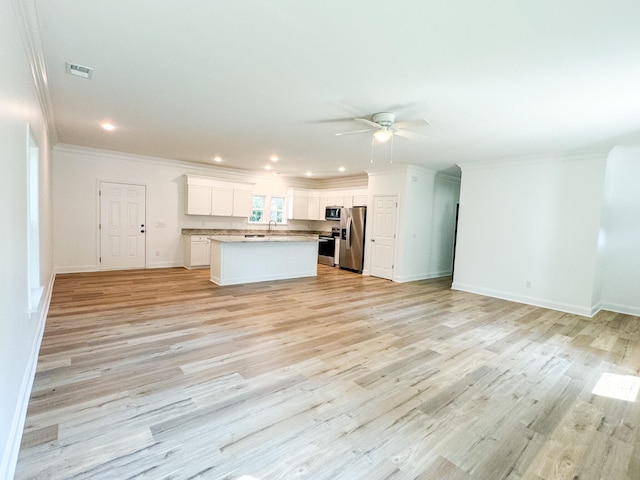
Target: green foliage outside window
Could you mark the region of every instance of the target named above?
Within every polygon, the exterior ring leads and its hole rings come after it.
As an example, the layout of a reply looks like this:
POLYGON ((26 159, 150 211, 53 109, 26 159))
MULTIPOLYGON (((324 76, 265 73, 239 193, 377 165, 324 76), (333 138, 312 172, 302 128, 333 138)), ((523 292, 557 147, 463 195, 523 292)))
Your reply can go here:
POLYGON ((284 207, 285 199, 281 197, 271 197, 271 203, 270 220, 274 220, 278 223, 284 223, 284 207))
POLYGON ((261 222, 264 216, 264 203, 265 199, 264 196, 253 196, 252 205, 252 214, 250 218, 249 217, 249 222, 253 222, 257 223, 261 222))

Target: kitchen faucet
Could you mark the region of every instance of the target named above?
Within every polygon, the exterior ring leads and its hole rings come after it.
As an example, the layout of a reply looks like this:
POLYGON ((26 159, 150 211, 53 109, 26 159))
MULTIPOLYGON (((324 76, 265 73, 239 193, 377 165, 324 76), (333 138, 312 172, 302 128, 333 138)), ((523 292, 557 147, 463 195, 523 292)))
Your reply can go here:
POLYGON ((277 222, 274 220, 270 220, 268 226, 268 230, 270 233, 271 229, 271 222, 273 222, 274 226, 274 230, 277 225, 277 222))

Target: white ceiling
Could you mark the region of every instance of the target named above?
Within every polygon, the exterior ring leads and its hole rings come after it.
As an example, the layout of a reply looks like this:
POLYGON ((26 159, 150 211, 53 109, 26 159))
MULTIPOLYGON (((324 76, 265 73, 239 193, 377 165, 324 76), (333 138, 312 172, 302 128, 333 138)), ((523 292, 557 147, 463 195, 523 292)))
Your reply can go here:
MULTIPOLYGON (((428 137, 418 142, 396 137, 393 146, 393 164, 409 163, 437 170, 450 169, 455 163, 590 148, 640 140, 640 2, 636 0, 440 1, 422 0, 319 0, 233 0, 35 0, 58 142, 90 147, 204 163, 219 154, 227 167, 254 170, 263 169, 272 154, 281 157, 276 167, 282 174, 300 176, 310 170, 317 178, 360 174, 370 167, 372 152, 370 134, 335 136, 339 132, 362 129, 364 125, 349 119, 382 111, 395 111, 398 121, 425 118, 432 124, 413 130, 428 137), (94 68, 93 79, 87 80, 64 73, 67 61, 94 68), (107 120, 118 128, 106 133, 98 125, 107 120)), ((389 163, 388 145, 372 149, 376 168, 389 163)))

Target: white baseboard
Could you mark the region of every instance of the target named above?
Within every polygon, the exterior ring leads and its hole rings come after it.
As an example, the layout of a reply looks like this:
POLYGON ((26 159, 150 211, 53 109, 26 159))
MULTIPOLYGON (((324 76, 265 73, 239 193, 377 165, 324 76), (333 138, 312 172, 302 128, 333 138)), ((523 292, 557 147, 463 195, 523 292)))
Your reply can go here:
POLYGON ((427 272, 427 273, 418 274, 403 276, 394 276, 393 281, 399 283, 403 283, 422 280, 445 277, 446 276, 450 276, 452 272, 450 271, 427 272))
MULTIPOLYGON (((79 266, 65 266, 55 267, 55 273, 60 274, 77 273, 96 272, 100 271, 99 266, 95 265, 83 265, 79 266)), ((164 268, 183 267, 183 262, 169 261, 167 262, 160 262, 149 264, 144 268, 151 269, 164 268)))
MULTIPOLYGON (((46 321, 49 309, 55 276, 53 272, 44 290, 40 305, 35 334, 29 356, 29 361, 23 375, 18 400, 16 404, 8 439, 5 450, 2 455, 0 463, 0 478, 6 479, 10 479, 14 477, 16 465, 18 457, 31 393, 36 371, 38 358, 46 321)), ((36 316, 35 311, 32 318, 36 316)))
MULTIPOLYGON (((184 267, 184 263, 182 262, 175 262, 171 261, 173 262, 161 262, 150 264, 148 264, 146 268, 149 269, 169 268, 180 267, 184 267)), ((204 267, 196 267, 199 268, 211 268, 208 266, 204 267)))
POLYGON ((90 272, 94 272, 99 271, 98 265, 83 265, 81 266, 64 266, 54 267, 55 273, 58 274, 77 273, 90 272))
POLYGON ((605 302, 601 304, 601 309, 624 314, 640 317, 640 307, 621 304, 611 303, 607 303, 605 302))
POLYGON ((531 297, 515 294, 508 292, 494 290, 461 283, 454 281, 451 288, 454 290, 459 290, 505 300, 551 309, 574 314, 589 317, 593 316, 593 308, 553 301, 541 298, 531 297))

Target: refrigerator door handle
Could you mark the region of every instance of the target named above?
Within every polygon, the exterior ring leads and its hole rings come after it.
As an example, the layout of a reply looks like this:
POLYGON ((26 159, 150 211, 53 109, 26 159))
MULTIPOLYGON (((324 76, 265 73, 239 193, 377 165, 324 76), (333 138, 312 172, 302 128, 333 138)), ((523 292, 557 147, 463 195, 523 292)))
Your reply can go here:
POLYGON ((347 221, 346 234, 346 249, 351 249, 351 227, 352 219, 350 216, 347 221))

